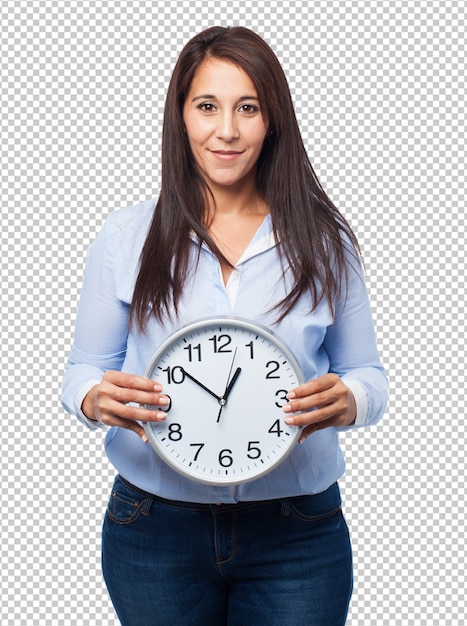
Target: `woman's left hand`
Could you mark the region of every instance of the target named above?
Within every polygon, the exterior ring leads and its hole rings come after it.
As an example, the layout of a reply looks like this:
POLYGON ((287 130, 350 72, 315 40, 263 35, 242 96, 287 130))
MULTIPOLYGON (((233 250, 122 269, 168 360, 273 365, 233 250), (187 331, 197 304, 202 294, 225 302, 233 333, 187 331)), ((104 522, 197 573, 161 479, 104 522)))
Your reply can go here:
POLYGON ((352 392, 336 374, 327 374, 308 382, 290 391, 287 396, 289 401, 283 408, 285 413, 302 412, 295 415, 288 415, 285 419, 287 424, 292 425, 305 426, 299 442, 304 442, 307 437, 315 431, 331 427, 339 427, 351 425, 355 421, 356 415, 356 403, 352 392))

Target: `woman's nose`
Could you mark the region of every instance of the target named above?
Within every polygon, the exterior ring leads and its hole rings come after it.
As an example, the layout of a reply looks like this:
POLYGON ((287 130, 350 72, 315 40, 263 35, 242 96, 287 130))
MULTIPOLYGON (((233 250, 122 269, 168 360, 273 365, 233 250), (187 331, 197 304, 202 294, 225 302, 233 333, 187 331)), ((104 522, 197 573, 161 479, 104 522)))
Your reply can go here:
POLYGON ((229 142, 233 141, 239 137, 239 133, 238 126, 236 121, 235 116, 229 113, 224 113, 218 117, 217 137, 224 141, 229 142))

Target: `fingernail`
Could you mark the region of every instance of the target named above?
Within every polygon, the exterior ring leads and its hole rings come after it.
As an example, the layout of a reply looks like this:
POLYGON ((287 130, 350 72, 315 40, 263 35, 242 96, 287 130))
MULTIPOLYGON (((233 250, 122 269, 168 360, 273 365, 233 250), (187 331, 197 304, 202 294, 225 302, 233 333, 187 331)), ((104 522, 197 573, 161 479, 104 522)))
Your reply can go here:
POLYGON ((168 405, 170 401, 169 398, 165 397, 161 397, 159 400, 159 405, 168 405))
POLYGON ((292 410, 292 406, 289 404, 285 404, 283 407, 283 411, 286 412, 291 412, 292 410))
POLYGON ((285 421, 286 424, 290 425, 294 425, 295 423, 295 419, 292 417, 286 417, 284 421, 285 421))
POLYGON ((287 395, 287 398, 290 399, 295 399, 296 397, 296 393, 294 391, 290 391, 287 395))
POLYGON ((146 434, 144 433, 141 437, 141 438, 144 443, 148 443, 149 441, 149 440, 146 434))
POLYGON ((167 415, 165 412, 157 412, 156 415, 156 419, 159 420, 165 420, 167 415))
POLYGON ((162 391, 162 385, 158 383, 157 382, 154 386, 154 390, 155 392, 159 392, 162 391))

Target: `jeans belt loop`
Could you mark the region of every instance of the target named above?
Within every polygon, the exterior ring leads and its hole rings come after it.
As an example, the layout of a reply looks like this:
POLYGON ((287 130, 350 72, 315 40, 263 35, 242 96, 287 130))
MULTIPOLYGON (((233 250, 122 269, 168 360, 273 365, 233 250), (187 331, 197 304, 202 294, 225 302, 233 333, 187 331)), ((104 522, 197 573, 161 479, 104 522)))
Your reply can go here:
POLYGON ((289 499, 287 498, 281 498, 280 501, 280 509, 281 515, 285 517, 290 515, 291 512, 289 499))

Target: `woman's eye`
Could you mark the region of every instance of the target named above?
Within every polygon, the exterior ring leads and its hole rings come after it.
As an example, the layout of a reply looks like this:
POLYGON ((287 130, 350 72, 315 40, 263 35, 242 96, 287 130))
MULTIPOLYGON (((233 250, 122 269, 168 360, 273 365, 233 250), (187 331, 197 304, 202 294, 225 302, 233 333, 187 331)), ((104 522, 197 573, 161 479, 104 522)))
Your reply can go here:
POLYGON ((256 106, 251 104, 245 104, 240 107, 240 109, 241 111, 247 113, 253 113, 258 111, 260 109, 256 106))
POLYGON ((203 103, 199 105, 199 109, 206 112, 211 112, 215 110, 215 106, 213 104, 209 103, 203 103))

